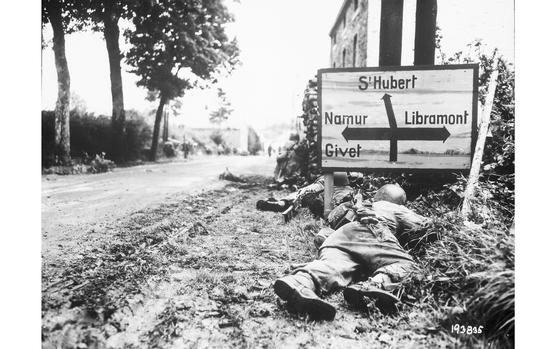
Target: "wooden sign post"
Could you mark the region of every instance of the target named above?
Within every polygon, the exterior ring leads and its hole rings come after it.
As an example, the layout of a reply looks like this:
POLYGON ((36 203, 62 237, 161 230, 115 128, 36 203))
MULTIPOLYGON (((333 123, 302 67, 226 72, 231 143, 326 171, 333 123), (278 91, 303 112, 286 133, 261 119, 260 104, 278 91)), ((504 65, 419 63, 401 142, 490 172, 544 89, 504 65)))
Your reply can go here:
POLYGON ((324 175, 324 218, 327 219, 330 212, 332 211, 333 207, 332 198, 334 190, 334 176, 333 172, 325 172, 324 175))

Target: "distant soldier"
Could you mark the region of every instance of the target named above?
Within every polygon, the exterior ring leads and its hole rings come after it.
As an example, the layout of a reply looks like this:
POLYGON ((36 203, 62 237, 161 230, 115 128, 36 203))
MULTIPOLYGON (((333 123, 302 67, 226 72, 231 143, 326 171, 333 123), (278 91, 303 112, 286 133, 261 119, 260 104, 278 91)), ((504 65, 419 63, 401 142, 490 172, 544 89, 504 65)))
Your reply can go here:
POLYGON ((329 303, 320 298, 318 294, 331 292, 344 287, 344 297, 351 305, 362 307, 366 304, 365 297, 374 298, 382 313, 396 312, 396 304, 399 300, 390 291, 415 270, 415 264, 412 258, 399 243, 399 239, 405 240, 409 237, 427 229, 431 221, 419 215, 404 206, 407 194, 397 185, 386 185, 379 189, 372 200, 364 201, 363 206, 354 208, 357 220, 343 225, 327 237, 320 247, 319 258, 295 270, 293 274, 279 279, 274 284, 274 291, 282 299, 292 304, 298 311, 309 314, 312 318, 333 320, 337 310, 329 303), (369 277, 368 281, 352 285, 351 283, 361 281, 369 277))
POLYGON ((305 156, 305 148, 299 142, 299 135, 296 133, 290 135, 289 141, 285 145, 282 152, 279 152, 277 158, 277 164, 274 171, 274 179, 276 183, 284 183, 288 184, 296 182, 300 175, 305 156))
POLYGON ((182 150, 184 155, 184 159, 187 159, 188 157, 189 149, 189 145, 185 139, 184 138, 182 146, 182 150))
POLYGON ((268 156, 270 157, 272 156, 272 152, 273 150, 272 145, 269 145, 268 148, 268 156))

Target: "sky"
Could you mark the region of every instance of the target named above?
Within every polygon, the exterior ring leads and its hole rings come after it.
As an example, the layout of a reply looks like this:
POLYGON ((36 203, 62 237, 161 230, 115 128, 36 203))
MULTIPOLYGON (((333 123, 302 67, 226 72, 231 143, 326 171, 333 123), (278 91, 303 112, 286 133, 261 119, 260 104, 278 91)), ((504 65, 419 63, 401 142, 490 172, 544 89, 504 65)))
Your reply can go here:
MULTIPOLYGON (((274 124, 292 122, 296 116, 301 114, 301 101, 307 81, 315 75, 317 69, 329 67, 330 39, 328 35, 343 0, 243 0, 236 2, 228 0, 229 7, 237 20, 227 28, 230 35, 237 37, 241 51, 240 58, 243 63, 232 75, 220 81, 214 89, 188 91, 183 99, 182 115, 193 127, 207 125, 207 114, 217 107, 216 87, 220 87, 225 91, 234 109, 230 125, 250 124, 258 130, 274 124)), ((490 48, 497 47, 512 62, 514 57, 514 13, 513 0, 439 0, 438 5, 438 24, 442 31, 442 47, 445 52, 450 53, 464 49, 468 43, 480 37, 490 48)), ((108 61, 105 44, 100 33, 83 32, 66 36, 66 52, 71 78, 71 90, 85 101, 88 110, 100 114, 111 115, 111 99, 108 61)), ((42 51, 42 109, 54 109, 57 91, 56 73, 52 49, 47 48, 42 51)), ((157 108, 155 104, 145 100, 146 91, 135 84, 137 77, 126 71, 131 69, 123 64, 123 87, 126 109, 136 109, 142 112, 157 108)), ((44 35, 48 39, 51 34, 47 25, 44 35)))

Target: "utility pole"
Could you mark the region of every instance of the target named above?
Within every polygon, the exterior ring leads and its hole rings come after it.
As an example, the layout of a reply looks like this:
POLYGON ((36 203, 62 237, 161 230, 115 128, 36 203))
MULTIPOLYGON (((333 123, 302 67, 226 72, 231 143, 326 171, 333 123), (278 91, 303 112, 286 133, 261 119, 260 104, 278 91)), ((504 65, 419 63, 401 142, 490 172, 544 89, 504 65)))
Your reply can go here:
POLYGON ((437 0, 417 0, 416 9, 415 43, 414 60, 414 65, 433 65, 435 57, 435 41, 436 29, 437 7, 437 0))

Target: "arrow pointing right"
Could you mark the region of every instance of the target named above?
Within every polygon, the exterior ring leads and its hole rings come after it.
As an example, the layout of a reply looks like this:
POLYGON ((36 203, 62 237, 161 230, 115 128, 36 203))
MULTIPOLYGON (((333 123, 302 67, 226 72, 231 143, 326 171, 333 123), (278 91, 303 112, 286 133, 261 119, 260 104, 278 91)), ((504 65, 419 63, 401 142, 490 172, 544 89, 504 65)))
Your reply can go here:
POLYGON ((395 129, 391 128, 349 128, 348 126, 343 130, 342 135, 346 141, 353 140, 390 140, 394 139, 399 140, 437 141, 441 141, 445 142, 450 135, 450 134, 446 127, 444 126, 440 128, 399 128, 395 129))
POLYGON ((440 141, 445 142, 451 134, 444 125, 443 127, 439 128, 398 128, 396 131, 398 140, 409 140, 432 141, 440 141))

